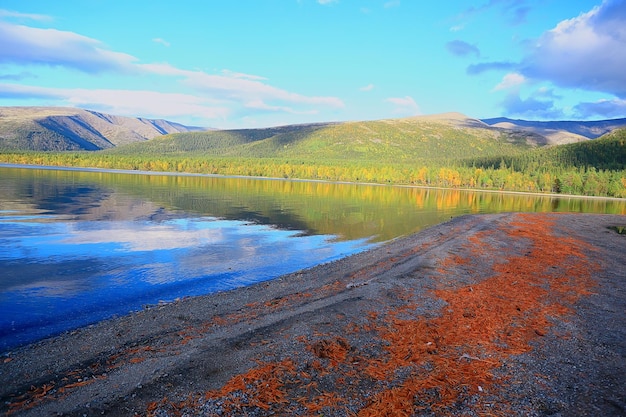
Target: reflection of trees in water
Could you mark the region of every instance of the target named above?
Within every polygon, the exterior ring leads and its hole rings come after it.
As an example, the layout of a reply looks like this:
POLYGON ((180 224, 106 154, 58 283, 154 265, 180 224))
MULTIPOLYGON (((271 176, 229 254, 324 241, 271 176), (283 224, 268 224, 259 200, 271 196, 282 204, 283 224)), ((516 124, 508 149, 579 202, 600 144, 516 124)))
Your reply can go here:
POLYGON ((609 213, 623 214, 624 204, 607 200, 588 200, 576 198, 490 192, 474 192, 455 189, 441 189, 385 186, 303 181, 288 181, 261 179, 167 175, 136 175, 112 173, 20 169, 10 171, 21 182, 16 192, 30 195, 41 209, 93 219, 163 219, 186 215, 180 211, 230 220, 243 220, 289 230, 301 230, 305 233, 337 235, 342 239, 358 239, 376 236, 375 240, 382 241, 408 234, 461 214, 519 211, 540 212, 563 211, 609 213))
POLYGON ((0 180, 0 188, 4 197, 12 202, 4 204, 19 205, 21 210, 65 216, 70 216, 77 220, 133 220, 148 219, 152 220, 171 218, 171 214, 167 215, 163 207, 157 206, 141 197, 122 194, 116 191, 114 187, 103 185, 96 182, 85 181, 65 175, 54 175, 54 171, 32 174, 37 170, 21 170, 20 175, 4 175, 0 180))

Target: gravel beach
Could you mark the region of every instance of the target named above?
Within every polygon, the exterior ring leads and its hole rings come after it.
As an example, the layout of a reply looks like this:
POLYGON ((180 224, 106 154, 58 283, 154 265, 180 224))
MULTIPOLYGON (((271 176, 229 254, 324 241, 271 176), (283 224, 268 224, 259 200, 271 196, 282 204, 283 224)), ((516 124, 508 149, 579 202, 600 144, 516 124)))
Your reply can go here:
POLYGON ((0 359, 0 413, 18 416, 234 416, 294 415, 301 416, 626 416, 626 216, 581 214, 506 214, 465 216, 350 257, 252 286, 207 296, 188 298, 103 322, 5 353, 0 359))

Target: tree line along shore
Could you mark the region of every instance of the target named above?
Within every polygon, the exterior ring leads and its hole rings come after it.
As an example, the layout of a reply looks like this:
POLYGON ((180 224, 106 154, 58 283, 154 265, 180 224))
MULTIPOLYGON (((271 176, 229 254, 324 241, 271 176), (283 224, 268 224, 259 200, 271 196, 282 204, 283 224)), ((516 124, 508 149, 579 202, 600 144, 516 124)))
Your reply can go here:
POLYGON ((626 129, 618 129, 598 139, 564 145, 539 147, 501 146, 481 152, 473 148, 468 150, 464 157, 462 146, 453 146, 453 138, 440 139, 445 149, 429 155, 422 154, 431 148, 408 148, 401 158, 390 145, 357 155, 346 148, 345 152, 329 151, 318 143, 321 150, 306 152, 301 149, 296 152, 270 152, 267 142, 263 152, 251 150, 250 144, 234 145, 215 136, 221 132, 170 135, 154 140, 102 151, 69 151, 57 152, 0 150, 0 161, 5 163, 152 171, 318 180, 476 189, 626 198, 626 129), (217 139, 219 148, 207 148, 209 143, 217 139), (195 144, 203 134, 201 143, 195 144))

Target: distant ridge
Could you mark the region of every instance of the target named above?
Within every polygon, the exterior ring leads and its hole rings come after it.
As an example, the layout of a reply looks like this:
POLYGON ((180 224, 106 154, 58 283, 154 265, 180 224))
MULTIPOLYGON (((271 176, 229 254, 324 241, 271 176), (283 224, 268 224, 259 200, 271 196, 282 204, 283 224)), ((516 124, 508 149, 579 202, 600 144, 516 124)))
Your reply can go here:
POLYGON ((547 144, 561 144, 584 141, 590 139, 595 139, 616 129, 626 127, 626 118, 595 121, 532 121, 511 119, 503 117, 498 118, 482 119, 482 122, 494 127, 515 131, 526 132, 544 136, 547 140, 547 144))
POLYGON ((0 150, 67 151, 84 150, 93 151, 116 148, 123 153, 141 153, 164 154, 174 152, 207 152, 214 155, 256 157, 298 157, 305 156, 326 159, 373 159, 394 161, 455 155, 461 153, 466 156, 516 152, 525 147, 539 147, 588 141, 620 128, 626 127, 626 118, 595 121, 552 121, 538 122, 505 118, 476 119, 455 112, 396 119, 301 124, 252 129, 219 130, 185 125, 165 120, 118 116, 84 109, 56 107, 0 107, 0 150))
POLYGON ((78 150, 97 150, 111 148, 121 145, 149 140, 161 135, 206 130, 205 128, 184 125, 160 119, 151 119, 120 116, 76 108, 54 107, 0 107, 0 149, 13 150, 61 151, 78 150))

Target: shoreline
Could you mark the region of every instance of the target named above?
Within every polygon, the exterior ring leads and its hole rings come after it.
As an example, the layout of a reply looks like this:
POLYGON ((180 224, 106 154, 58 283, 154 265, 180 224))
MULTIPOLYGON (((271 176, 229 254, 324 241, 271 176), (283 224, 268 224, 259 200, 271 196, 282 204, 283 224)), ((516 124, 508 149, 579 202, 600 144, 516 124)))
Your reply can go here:
POLYGON ((626 225, 626 216, 583 214, 504 214, 464 216, 358 254, 252 286, 206 296, 194 297, 103 322, 11 351, 0 364, 1 411, 13 415, 160 415, 173 415, 182 410, 191 415, 230 415, 236 408, 260 416, 275 413, 341 415, 384 409, 386 403, 432 411, 434 415, 491 412, 513 415, 622 415, 626 410, 626 393, 622 384, 626 369, 622 353, 626 351, 626 259, 626 237, 608 228, 626 225), (497 310, 487 309, 500 297, 511 297, 497 310), (552 289, 531 298, 528 294, 547 285, 552 289), (442 380, 436 369, 451 369, 442 380), (430 381, 428 386, 417 386, 416 381, 430 381), (459 334, 462 322, 470 326, 459 334), (255 381, 266 383, 262 390, 255 381))
POLYGON ((626 198, 595 196, 590 196, 570 194, 544 193, 539 193, 519 191, 500 190, 471 188, 452 188, 403 184, 391 184, 359 182, 322 180, 318 179, 306 179, 236 175, 209 174, 197 173, 178 172, 162 171, 151 171, 116 169, 85 167, 64 166, 23 164, 13 164, 0 162, 0 168, 36 169, 70 171, 119 174, 140 175, 171 176, 182 176, 216 178, 231 178, 261 180, 276 181, 307 182, 338 184, 391 187, 459 191, 472 192, 480 192, 500 194, 525 195, 543 197, 541 196, 566 199, 582 199, 597 200, 620 201, 626 202, 626 198))

